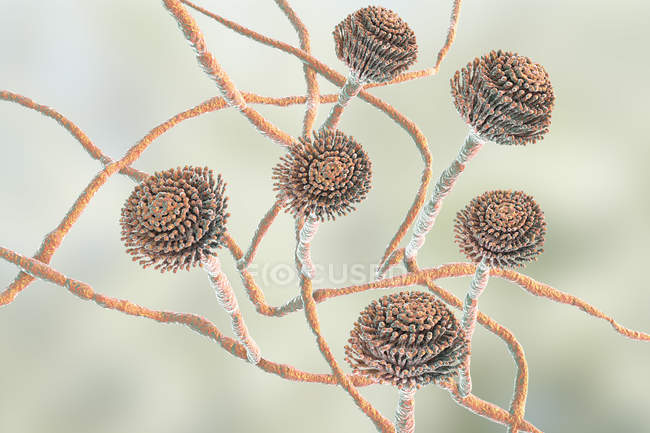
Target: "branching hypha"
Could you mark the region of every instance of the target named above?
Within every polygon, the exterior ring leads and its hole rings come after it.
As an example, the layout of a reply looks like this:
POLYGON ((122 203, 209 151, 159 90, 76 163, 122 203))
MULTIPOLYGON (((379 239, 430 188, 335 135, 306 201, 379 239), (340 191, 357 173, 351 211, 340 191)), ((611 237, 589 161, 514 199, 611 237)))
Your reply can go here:
POLYGON ((454 1, 448 36, 432 68, 407 73, 417 57, 416 33, 397 12, 376 5, 350 12, 333 31, 333 44, 338 58, 350 69, 346 78, 313 56, 306 27, 285 0, 275 0, 299 33, 300 48, 265 37, 185 1, 165 0, 164 5, 194 50, 201 69, 216 83, 220 95, 158 126, 117 161, 105 155, 79 128, 59 113, 14 92, 2 91, 1 97, 59 121, 105 169, 93 178, 56 229, 47 235, 41 247, 32 258, 1 246, 0 256, 21 268, 16 280, 0 294, 0 305, 8 305, 36 278, 51 282, 103 307, 165 323, 179 323, 214 340, 228 352, 284 379, 340 385, 379 431, 415 432, 415 392, 432 392, 435 387, 445 388, 459 405, 512 431, 541 431, 524 418, 529 376, 523 349, 512 333, 478 309, 478 297, 493 276, 514 282, 532 294, 579 307, 588 314, 609 321, 617 332, 634 340, 650 340, 649 334, 625 328, 589 304, 513 270, 540 255, 547 229, 544 214, 529 191, 477 189, 477 197, 457 214, 455 230, 461 251, 469 257, 469 263, 454 263, 421 269, 416 260, 447 196, 473 156, 485 145, 525 145, 535 143, 548 133, 555 97, 550 78, 544 67, 524 55, 498 50, 479 54, 451 78, 451 91, 456 108, 469 130, 457 158, 435 178, 433 174, 431 151, 424 133, 407 117, 371 93, 373 88, 436 75, 455 37, 461 1, 454 1), (318 226, 361 210, 375 175, 366 145, 339 127, 347 106, 358 96, 388 115, 412 136, 424 163, 419 187, 411 206, 381 258, 375 281, 334 289, 313 289, 316 272, 310 247, 319 240, 318 226), (137 264, 170 273, 202 267, 231 323, 234 338, 228 337, 210 321, 198 315, 155 310, 100 294, 87 283, 71 278, 50 265, 54 254, 98 190, 117 172, 126 175, 136 183, 131 196, 123 198, 121 226, 123 242, 137 264), (187 118, 230 107, 243 115, 268 141, 286 149, 281 161, 269 161, 269 182, 275 186, 275 203, 261 221, 247 250, 242 249, 228 230, 227 194, 218 165, 206 160, 206 167, 163 167, 151 175, 131 167, 156 138, 187 118), (272 98, 240 91, 210 49, 193 17, 200 12, 239 33, 297 57, 303 62, 307 96, 272 98), (247 326, 239 306, 245 300, 238 282, 231 284, 222 269, 220 258, 229 254, 234 258, 248 298, 261 315, 279 317, 302 310, 331 373, 310 373, 265 358, 264 344, 254 339, 255 331, 247 326), (295 256, 291 257, 300 276, 298 291, 281 306, 266 304, 263 287, 250 268, 268 230, 283 210, 295 221, 295 256), (512 403, 506 410, 473 394, 470 369, 472 335, 477 322, 504 341, 518 366, 512 403), (316 305, 328 299, 375 289, 392 289, 395 293, 378 297, 360 313, 345 347, 346 359, 353 371, 333 355, 332 344, 323 337, 316 305), (306 106, 301 136, 294 136, 278 127, 252 106, 257 104, 306 106), (358 388, 381 382, 396 386, 399 401, 393 418, 378 411, 358 388), (473 275, 465 303, 437 284, 437 279, 473 275), (320 95, 318 81, 321 75, 342 89, 338 95, 320 95), (315 124, 318 109, 330 109, 322 125, 315 124), (389 273, 402 263, 407 271, 389 273))

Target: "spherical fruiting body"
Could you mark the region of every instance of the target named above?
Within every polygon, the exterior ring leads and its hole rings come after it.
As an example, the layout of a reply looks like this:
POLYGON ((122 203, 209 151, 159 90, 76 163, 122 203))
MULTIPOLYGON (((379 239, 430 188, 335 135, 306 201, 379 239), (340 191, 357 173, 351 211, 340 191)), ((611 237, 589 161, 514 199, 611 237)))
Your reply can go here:
POLYGON ((353 75, 361 82, 382 82, 390 80, 410 67, 417 59, 417 45, 415 35, 412 29, 393 11, 382 7, 370 6, 358 10, 348 16, 336 26, 333 33, 337 57, 344 62, 351 70, 353 75))
POLYGON ((389 383, 402 388, 420 387, 426 384, 454 376, 469 354, 469 350, 464 332, 452 313, 444 304, 429 293, 417 291, 405 291, 389 295, 374 301, 363 310, 354 325, 345 349, 346 359, 355 372, 372 378, 381 383, 389 383))
POLYGON ((312 138, 301 137, 298 144, 291 147, 289 151, 273 169, 274 188, 278 193, 278 200, 284 204, 287 210, 296 216, 314 215, 321 220, 330 219, 344 215, 355 209, 354 205, 364 199, 371 187, 371 162, 363 148, 352 138, 337 130, 324 129, 314 133, 312 138))
POLYGON ((555 99, 549 76, 543 66, 533 62, 530 58, 499 50, 475 59, 464 68, 456 72, 451 81, 451 91, 456 108, 464 120, 483 139, 506 145, 523 145, 541 140, 548 131, 555 99))
POLYGON ((226 211, 227 199, 224 194, 225 185, 219 174, 215 182, 211 169, 185 166, 155 173, 137 186, 124 204, 121 214, 122 239, 129 254, 145 268, 153 265, 162 272, 167 271, 177 272, 180 268, 188 270, 200 263, 201 257, 215 254, 215 250, 222 245, 226 221, 229 215, 226 211))
POLYGON ((461 250, 471 260, 477 263, 484 259, 491 267, 505 268, 522 266, 527 262, 535 260, 543 250, 544 237, 546 232, 546 225, 543 212, 532 197, 520 191, 496 190, 486 192, 476 197, 463 209, 457 213, 454 230, 456 234, 455 239, 461 250))

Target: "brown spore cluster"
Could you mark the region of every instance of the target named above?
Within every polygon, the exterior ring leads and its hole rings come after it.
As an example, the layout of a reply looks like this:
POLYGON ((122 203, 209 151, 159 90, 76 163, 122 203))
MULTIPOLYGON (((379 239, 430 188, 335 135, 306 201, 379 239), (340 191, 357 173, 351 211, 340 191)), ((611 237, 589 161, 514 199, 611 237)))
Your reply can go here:
POLYGON ((206 167, 186 167, 157 172, 135 187, 122 209, 120 222, 122 229, 122 239, 129 254, 145 268, 153 265, 162 272, 169 271, 175 272, 181 269, 188 270, 200 263, 201 257, 214 254, 216 249, 221 246, 228 214, 226 210, 225 184, 219 175, 215 181, 212 171, 206 167))
POLYGON ((475 59, 464 68, 456 72, 451 81, 451 91, 455 105, 465 122, 469 124, 478 135, 485 139, 506 145, 523 145, 540 140, 548 132, 555 98, 549 76, 543 66, 533 62, 530 58, 499 50, 475 59))
POLYGON ((543 249, 546 226, 544 215, 539 206, 532 197, 520 191, 496 190, 486 192, 476 197, 463 209, 457 213, 454 230, 456 234, 455 239, 461 250, 471 261, 478 263, 484 258, 490 266, 499 268, 518 267, 536 259, 543 249))
POLYGON ((330 219, 344 215, 355 209, 354 205, 364 199, 371 187, 372 172, 370 159, 359 143, 337 130, 325 129, 314 133, 312 138, 301 137, 298 144, 291 147, 289 151, 273 169, 274 188, 277 192, 278 200, 284 204, 287 210, 296 216, 306 216, 313 214, 321 220, 330 219))
POLYGON ((348 16, 336 26, 333 33, 337 57, 345 63, 359 80, 363 82, 381 82, 388 81, 407 69, 416 61, 418 48, 413 30, 394 11, 378 6, 371 6, 357 10, 348 16))
POLYGON ((436 381, 454 376, 468 355, 469 351, 464 332, 451 311, 431 294, 418 291, 404 291, 394 294, 388 295, 374 301, 363 310, 354 325, 345 349, 346 360, 356 373, 370 377, 380 383, 387 383, 404 388, 419 387, 436 381))

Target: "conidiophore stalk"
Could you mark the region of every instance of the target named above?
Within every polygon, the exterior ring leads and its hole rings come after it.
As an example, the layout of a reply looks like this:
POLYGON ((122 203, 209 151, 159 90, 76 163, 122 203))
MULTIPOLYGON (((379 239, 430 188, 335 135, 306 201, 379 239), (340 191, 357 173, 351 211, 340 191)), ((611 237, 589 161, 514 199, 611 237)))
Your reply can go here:
MULTIPOLYGON (((487 284, 490 268, 518 267, 536 259, 542 251, 546 229, 543 212, 533 198, 521 191, 496 190, 486 192, 472 199, 468 205, 457 213, 454 230, 456 234, 455 239, 461 250, 471 261, 478 264, 465 300, 462 326, 470 346, 476 322, 478 298, 487 284)), ((459 391, 463 397, 471 393, 471 382, 468 357, 461 371, 459 382, 459 391)))
POLYGON ((406 388, 399 387, 399 398, 395 421, 396 433, 415 433, 415 419, 414 415, 415 397, 416 387, 406 388))
POLYGON ((303 227, 300 231, 298 244, 296 248, 296 256, 301 264, 301 270, 302 274, 311 279, 315 276, 315 269, 311 257, 311 250, 310 248, 311 244, 319 225, 319 221, 318 217, 311 213, 305 220, 303 227))
POLYGON ((465 332, 467 340, 471 340, 476 324, 478 298, 485 289, 489 278, 490 267, 484 258, 477 266, 467 294, 465 300, 463 310, 463 315, 461 323, 465 332))
POLYGON ((355 97, 363 87, 364 83, 352 74, 350 74, 344 86, 342 87, 338 97, 338 101, 334 104, 327 118, 320 129, 328 129, 335 130, 338 124, 344 109, 347 106, 351 99, 355 97))
MULTIPOLYGON (((463 311, 463 316, 461 322, 467 340, 467 344, 471 351, 471 342, 473 333, 476 325, 478 310, 478 298, 485 289, 487 285, 489 277, 490 267, 485 257, 478 265, 471 281, 469 289, 464 302, 463 311)), ((468 356, 460 372, 459 379, 459 388, 461 396, 465 397, 471 392, 472 386, 470 371, 470 356, 468 356)))
POLYGON ((222 271, 220 261, 216 255, 202 257, 201 262, 209 277, 212 287, 215 291, 218 302, 231 317, 231 323, 233 331, 237 339, 245 346, 248 360, 253 364, 257 364, 261 360, 260 350, 256 343, 249 334, 238 305, 237 300, 227 277, 222 271))
POLYGON ((440 211, 443 199, 447 196, 453 187, 456 181, 464 169, 467 162, 473 158, 485 142, 471 129, 466 137, 465 141, 456 158, 448 168, 444 170, 434 187, 434 191, 430 199, 421 211, 416 222, 412 237, 406 248, 405 253, 406 258, 410 259, 416 256, 418 251, 424 244, 426 235, 431 230, 440 211))

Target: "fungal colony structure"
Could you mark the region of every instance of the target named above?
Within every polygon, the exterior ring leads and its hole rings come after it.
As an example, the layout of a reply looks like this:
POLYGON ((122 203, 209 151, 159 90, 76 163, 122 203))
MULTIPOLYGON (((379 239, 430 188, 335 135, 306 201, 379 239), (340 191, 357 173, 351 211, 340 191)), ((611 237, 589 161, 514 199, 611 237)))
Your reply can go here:
POLYGON ((353 11, 333 29, 335 55, 350 69, 344 78, 310 54, 308 31, 285 0, 275 0, 297 30, 302 44, 299 48, 268 38, 183 0, 163 0, 165 6, 194 50, 200 65, 222 94, 161 124, 116 161, 104 155, 71 121, 49 108, 6 90, 0 97, 35 110, 60 122, 105 167, 90 183, 58 227, 47 235, 40 250, 31 258, 0 246, 0 256, 22 270, 12 284, 0 294, 0 305, 8 304, 37 277, 64 287, 76 295, 110 309, 166 323, 179 323, 213 339, 230 353, 263 370, 290 380, 340 385, 381 432, 415 432, 415 392, 424 386, 445 388, 459 405, 478 415, 506 426, 509 432, 541 432, 524 418, 529 374, 521 346, 508 330, 478 309, 478 300, 492 276, 512 281, 533 294, 578 307, 593 316, 609 321, 617 332, 632 339, 650 341, 648 333, 629 330, 581 300, 532 279, 514 270, 539 257, 547 229, 543 211, 530 194, 515 190, 481 191, 465 208, 458 211, 454 228, 459 249, 470 261, 421 270, 416 257, 456 181, 483 145, 490 142, 506 146, 523 146, 538 142, 548 133, 555 97, 547 71, 528 57, 499 49, 477 57, 450 78, 452 101, 469 130, 457 156, 433 184, 429 199, 426 194, 432 179, 431 158, 426 139, 416 125, 385 102, 369 93, 372 88, 435 75, 454 40, 461 0, 454 1, 448 36, 433 68, 406 73, 419 56, 415 33, 396 12, 376 5, 353 11), (372 163, 362 144, 337 127, 347 105, 358 96, 387 114, 412 135, 424 162, 421 184, 411 208, 383 254, 375 282, 336 289, 313 289, 315 271, 310 252, 319 226, 340 218, 360 207, 372 186, 372 163), (165 273, 203 268, 221 306, 230 317, 234 339, 222 334, 211 321, 196 315, 159 311, 99 294, 86 283, 72 279, 49 266, 52 256, 99 188, 117 172, 129 176, 137 185, 123 203, 121 224, 123 245, 138 265, 165 273), (242 250, 228 231, 227 188, 225 180, 210 167, 183 167, 164 169, 150 175, 131 167, 153 140, 186 118, 233 106, 271 141, 284 147, 286 154, 269 169, 276 194, 274 207, 263 217, 247 251, 242 250), (283 105, 287 102, 239 91, 211 53, 188 7, 210 17, 238 33, 298 57, 305 64, 306 96, 292 98, 290 103, 306 105, 302 137, 293 137, 279 129, 250 106, 257 103, 283 105), (248 297, 260 314, 279 317, 302 310, 319 348, 331 368, 331 374, 310 373, 266 359, 246 326, 234 291, 218 260, 225 250, 234 257, 248 297), (283 208, 296 222, 295 264, 300 276, 299 294, 280 306, 269 306, 249 269, 266 231, 283 208), (518 366, 512 405, 506 410, 473 395, 470 368, 472 338, 477 322, 505 341, 518 366), (320 331, 317 304, 330 298, 379 288, 398 290, 373 301, 358 316, 344 351, 352 373, 347 375, 320 331), (397 387, 398 401, 394 422, 377 411, 360 393, 359 387, 382 383, 397 387), (464 302, 436 284, 437 278, 473 275, 464 302), (341 89, 338 95, 320 95, 316 74, 322 75, 341 89), (320 104, 333 104, 321 127, 313 128, 320 104), (386 279, 386 273, 400 262, 407 268, 403 274, 386 279))

